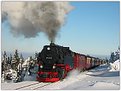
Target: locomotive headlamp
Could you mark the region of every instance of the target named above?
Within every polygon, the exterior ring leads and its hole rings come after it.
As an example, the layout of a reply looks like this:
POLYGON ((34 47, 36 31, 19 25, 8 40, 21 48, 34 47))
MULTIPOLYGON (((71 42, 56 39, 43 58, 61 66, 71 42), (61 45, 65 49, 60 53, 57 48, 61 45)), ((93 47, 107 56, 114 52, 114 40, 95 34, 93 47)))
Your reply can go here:
POLYGON ((40 67, 41 68, 43 68, 42 64, 40 67))
POLYGON ((53 65, 53 69, 57 68, 55 67, 57 66, 53 65))
POLYGON ((50 47, 47 47, 47 50, 50 50, 50 47))

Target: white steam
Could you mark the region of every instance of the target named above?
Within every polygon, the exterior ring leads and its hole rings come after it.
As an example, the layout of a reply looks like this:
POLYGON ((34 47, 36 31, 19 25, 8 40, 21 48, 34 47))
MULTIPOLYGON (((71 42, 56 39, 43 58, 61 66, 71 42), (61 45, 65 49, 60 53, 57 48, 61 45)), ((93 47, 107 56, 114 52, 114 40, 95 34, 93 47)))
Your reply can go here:
POLYGON ((15 36, 22 35, 26 38, 36 37, 37 36, 39 32, 45 32, 48 37, 50 41, 54 41, 57 34, 62 25, 64 25, 64 23, 66 16, 73 8, 69 3, 70 2, 57 2, 43 1, 41 2, 2 2, 2 22, 5 22, 3 21, 8 20, 11 27, 11 33, 15 36))
POLYGON ((68 79, 69 79, 69 80, 73 78, 75 78, 80 74, 79 70, 75 69, 71 71, 70 71, 67 77, 65 78, 68 79))

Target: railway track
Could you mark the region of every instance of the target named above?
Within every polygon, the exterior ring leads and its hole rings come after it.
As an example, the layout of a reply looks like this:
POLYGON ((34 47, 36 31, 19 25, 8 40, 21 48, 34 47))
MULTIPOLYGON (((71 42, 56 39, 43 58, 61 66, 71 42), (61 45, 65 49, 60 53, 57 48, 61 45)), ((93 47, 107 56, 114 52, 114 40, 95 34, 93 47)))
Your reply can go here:
POLYGON ((22 86, 15 89, 16 90, 17 90, 27 87, 34 85, 39 84, 39 82, 35 82, 37 83, 34 83, 22 86))
POLYGON ((40 88, 42 88, 51 84, 53 83, 47 83, 47 84, 40 86, 34 88, 31 90, 36 90, 40 88))
POLYGON ((46 86, 51 84, 53 83, 43 83, 38 82, 34 83, 22 86, 15 89, 16 90, 35 90, 46 86))

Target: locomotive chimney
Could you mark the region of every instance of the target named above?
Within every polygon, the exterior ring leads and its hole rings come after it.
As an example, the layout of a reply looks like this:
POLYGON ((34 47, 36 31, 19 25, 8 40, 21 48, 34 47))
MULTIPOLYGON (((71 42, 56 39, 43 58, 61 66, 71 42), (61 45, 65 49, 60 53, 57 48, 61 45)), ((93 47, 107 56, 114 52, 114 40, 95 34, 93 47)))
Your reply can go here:
POLYGON ((53 41, 51 41, 50 46, 54 46, 55 45, 53 41))
POLYGON ((51 42, 52 43, 53 43, 52 39, 51 42))

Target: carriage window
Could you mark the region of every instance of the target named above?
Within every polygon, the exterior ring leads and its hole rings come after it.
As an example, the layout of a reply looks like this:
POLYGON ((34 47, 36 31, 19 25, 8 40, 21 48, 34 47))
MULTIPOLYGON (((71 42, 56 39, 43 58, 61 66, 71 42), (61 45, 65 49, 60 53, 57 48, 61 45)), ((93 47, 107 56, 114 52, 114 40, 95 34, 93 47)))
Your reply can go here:
POLYGON ((87 58, 87 63, 90 64, 90 62, 91 58, 87 58))

